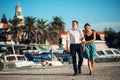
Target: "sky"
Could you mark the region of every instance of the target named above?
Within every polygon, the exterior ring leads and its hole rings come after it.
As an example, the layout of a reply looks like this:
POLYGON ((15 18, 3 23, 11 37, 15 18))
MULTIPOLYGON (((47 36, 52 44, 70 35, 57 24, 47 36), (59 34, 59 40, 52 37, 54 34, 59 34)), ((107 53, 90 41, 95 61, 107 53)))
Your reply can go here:
POLYGON ((53 17, 56 16, 61 17, 62 21, 66 22, 65 23, 65 30, 69 30, 73 27, 71 27, 72 20, 77 20, 79 23, 79 29, 84 29, 84 25, 85 23, 89 23, 91 26, 91 28, 97 31, 104 31, 105 28, 112 28, 116 31, 120 31, 120 0, 0 0, 0 20, 4 12, 5 15, 8 20, 13 18, 15 14, 15 8, 18 3, 19 2, 22 9, 22 15, 25 17, 30 16, 35 17, 40 19, 42 18, 49 21, 48 22, 48 23, 53 21, 53 17))

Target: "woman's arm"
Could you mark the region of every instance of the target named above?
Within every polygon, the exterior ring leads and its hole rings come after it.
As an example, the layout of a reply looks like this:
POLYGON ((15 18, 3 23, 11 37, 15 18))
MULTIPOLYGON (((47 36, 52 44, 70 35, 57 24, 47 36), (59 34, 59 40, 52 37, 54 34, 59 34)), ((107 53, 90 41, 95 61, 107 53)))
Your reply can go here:
POLYGON ((94 36, 93 40, 86 41, 86 43, 93 42, 95 42, 96 38, 96 32, 94 32, 94 36))

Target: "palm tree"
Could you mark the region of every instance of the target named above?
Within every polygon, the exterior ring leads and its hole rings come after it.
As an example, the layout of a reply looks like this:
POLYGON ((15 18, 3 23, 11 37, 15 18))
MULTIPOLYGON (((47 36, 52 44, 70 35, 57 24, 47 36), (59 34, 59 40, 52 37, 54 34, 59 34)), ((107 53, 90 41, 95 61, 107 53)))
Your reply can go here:
POLYGON ((56 30, 59 34, 61 37, 61 32, 63 32, 65 28, 64 24, 65 26, 65 24, 60 17, 56 16, 54 17, 53 18, 53 22, 51 24, 56 30))
POLYGON ((18 37, 18 32, 19 30, 17 25, 19 25, 22 20, 22 19, 15 18, 13 19, 9 19, 9 22, 13 25, 12 30, 12 31, 14 35, 13 34, 13 39, 15 42, 16 43, 17 43, 18 37))
POLYGON ((38 22, 37 26, 39 29, 40 38, 39 36, 40 40, 41 38, 41 43, 44 44, 45 44, 46 40, 47 41, 51 44, 51 43, 55 42, 56 36, 57 38, 57 33, 55 32, 53 26, 52 28, 51 24, 47 23, 48 20, 44 20, 43 18, 39 19, 38 18, 38 22))
POLYGON ((46 40, 46 37, 48 33, 47 34, 48 30, 47 32, 48 23, 47 25, 47 20, 45 20, 42 18, 40 19, 38 19, 37 24, 38 29, 39 27, 39 32, 38 30, 40 37, 39 38, 41 43, 44 44, 45 44, 46 40))
POLYGON ((55 30, 53 26, 52 27, 50 23, 48 30, 50 35, 49 34, 48 41, 54 44, 57 44, 57 38, 59 35, 55 30))
POLYGON ((37 18, 28 16, 26 17, 25 18, 25 23, 27 36, 28 37, 27 40, 28 43, 26 44, 29 44, 35 40, 35 25, 36 19, 37 18), (32 36, 32 40, 31 38, 32 36))
POLYGON ((60 17, 56 16, 54 17, 53 18, 53 22, 51 24, 56 30, 56 31, 59 35, 57 39, 57 40, 59 43, 59 47, 62 47, 62 43, 61 32, 63 32, 65 28, 65 24, 60 17))

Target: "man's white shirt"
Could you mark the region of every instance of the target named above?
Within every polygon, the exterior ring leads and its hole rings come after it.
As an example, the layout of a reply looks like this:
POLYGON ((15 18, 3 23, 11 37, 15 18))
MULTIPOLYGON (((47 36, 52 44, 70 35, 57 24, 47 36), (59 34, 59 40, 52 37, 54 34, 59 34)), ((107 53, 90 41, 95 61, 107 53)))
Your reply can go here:
POLYGON ((83 32, 80 30, 73 30, 73 29, 69 31, 67 36, 67 40, 71 41, 70 42, 70 44, 77 44, 81 43, 81 40, 80 39, 84 37, 83 32))

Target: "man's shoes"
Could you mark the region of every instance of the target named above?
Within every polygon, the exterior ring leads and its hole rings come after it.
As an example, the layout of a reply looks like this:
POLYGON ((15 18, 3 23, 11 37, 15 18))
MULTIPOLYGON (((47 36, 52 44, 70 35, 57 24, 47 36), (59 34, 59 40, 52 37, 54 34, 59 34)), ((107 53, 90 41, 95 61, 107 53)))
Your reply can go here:
POLYGON ((79 74, 83 73, 81 71, 81 69, 79 69, 78 74, 79 74))
POLYGON ((78 73, 74 73, 74 76, 78 75, 78 73))
POLYGON ((79 71, 78 74, 81 74, 83 72, 79 71))

